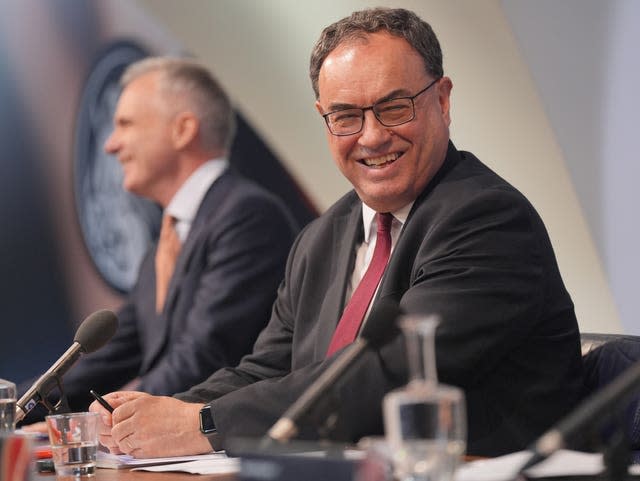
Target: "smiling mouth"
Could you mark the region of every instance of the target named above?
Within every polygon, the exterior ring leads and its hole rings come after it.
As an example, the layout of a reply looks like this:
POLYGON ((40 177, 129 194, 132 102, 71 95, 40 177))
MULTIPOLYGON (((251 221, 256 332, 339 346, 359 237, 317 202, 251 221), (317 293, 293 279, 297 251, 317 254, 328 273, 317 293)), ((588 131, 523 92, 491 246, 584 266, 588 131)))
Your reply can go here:
POLYGON ((397 153, 393 153, 378 157, 366 158, 360 159, 359 162, 368 167, 375 168, 381 168, 394 162, 399 158, 401 154, 396 152, 397 153))

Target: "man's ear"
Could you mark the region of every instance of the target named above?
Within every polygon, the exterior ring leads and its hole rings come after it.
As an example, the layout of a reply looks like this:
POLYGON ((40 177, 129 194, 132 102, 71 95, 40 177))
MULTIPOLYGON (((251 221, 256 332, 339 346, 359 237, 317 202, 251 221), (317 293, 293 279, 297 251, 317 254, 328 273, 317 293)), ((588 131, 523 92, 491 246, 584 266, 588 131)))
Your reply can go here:
POLYGON ((172 141, 176 150, 182 150, 192 142, 196 137, 199 130, 200 122, 193 113, 187 111, 178 114, 174 120, 172 132, 172 141))
POLYGON ((450 97, 451 91, 453 87, 452 83, 449 77, 442 77, 438 83, 438 99, 443 117, 445 121, 446 125, 450 125, 451 120, 450 117, 450 97))

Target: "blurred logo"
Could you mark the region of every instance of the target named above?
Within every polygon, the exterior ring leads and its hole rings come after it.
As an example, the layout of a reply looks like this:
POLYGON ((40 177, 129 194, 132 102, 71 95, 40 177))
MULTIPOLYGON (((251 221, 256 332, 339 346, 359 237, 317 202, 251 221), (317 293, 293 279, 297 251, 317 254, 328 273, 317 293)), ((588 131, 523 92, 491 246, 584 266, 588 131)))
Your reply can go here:
POLYGON ((120 91, 119 79, 125 68, 133 62, 147 56, 143 49, 129 42, 119 42, 109 46, 95 62, 84 87, 77 119, 75 146, 74 181, 76 207, 85 243, 98 271, 109 285, 120 292, 128 292, 134 285, 142 258, 159 231, 161 212, 159 206, 126 192, 122 187, 123 173, 119 163, 115 157, 104 152, 103 145, 113 129, 112 121, 120 91))

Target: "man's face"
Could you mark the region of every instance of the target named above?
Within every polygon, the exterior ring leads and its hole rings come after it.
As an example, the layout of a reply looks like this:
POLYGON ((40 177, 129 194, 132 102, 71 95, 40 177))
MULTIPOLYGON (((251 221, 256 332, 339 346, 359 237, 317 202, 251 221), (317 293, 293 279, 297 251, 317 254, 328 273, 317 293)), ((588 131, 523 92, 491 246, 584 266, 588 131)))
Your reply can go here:
MULTIPOLYGON (((336 136, 327 131, 329 146, 335 161, 344 176, 351 182, 362 201, 378 212, 392 212, 414 201, 443 163, 449 139, 449 97, 452 85, 445 76, 429 89, 414 99, 415 117, 413 121, 394 127, 384 127, 375 117, 371 110, 366 111, 363 128, 359 133, 347 136, 336 136)), ((414 95, 435 80, 426 73, 423 58, 403 39, 381 32, 367 35, 367 41, 358 40, 345 42, 332 51, 323 62, 319 76, 319 98, 315 106, 322 115, 344 107, 366 107, 385 99, 414 95)))
POLYGON ((163 96, 159 88, 158 73, 151 72, 135 79, 124 89, 119 99, 114 117, 114 131, 107 140, 104 147, 106 152, 117 156, 123 168, 124 174, 123 186, 126 190, 158 202, 162 200, 165 192, 174 180, 177 167, 177 154, 172 143, 173 112, 170 108, 170 100, 163 96))

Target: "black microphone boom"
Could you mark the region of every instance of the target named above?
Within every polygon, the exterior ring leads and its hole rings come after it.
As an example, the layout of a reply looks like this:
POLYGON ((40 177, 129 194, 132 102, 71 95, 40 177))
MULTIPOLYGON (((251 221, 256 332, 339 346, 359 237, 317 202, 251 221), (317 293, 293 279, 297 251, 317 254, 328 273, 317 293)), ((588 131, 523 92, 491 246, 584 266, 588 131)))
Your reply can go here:
POLYGON ((337 359, 321 374, 285 412, 275 424, 268 431, 266 441, 273 440, 283 443, 296 436, 298 432, 297 422, 315 406, 318 401, 328 392, 369 348, 376 348, 393 339, 393 332, 396 328, 395 322, 400 312, 397 303, 389 301, 381 301, 371 313, 364 326, 361 335, 339 355, 337 359))
POLYGON ((638 390, 640 385, 640 362, 636 362, 618 376, 608 385, 590 396, 578 405, 576 409, 564 418, 555 426, 538 438, 529 450, 534 454, 520 470, 523 471, 543 460, 558 450, 569 446, 572 440, 587 427, 602 420, 607 412, 628 398, 633 392, 638 390))
POLYGON ((108 310, 100 310, 88 316, 77 329, 73 344, 30 388, 20 399, 16 404, 16 412, 15 421, 19 422, 40 402, 44 401, 45 397, 54 386, 60 382, 62 375, 77 361, 81 354, 95 351, 104 345, 116 332, 118 325, 118 320, 115 314, 108 310))

